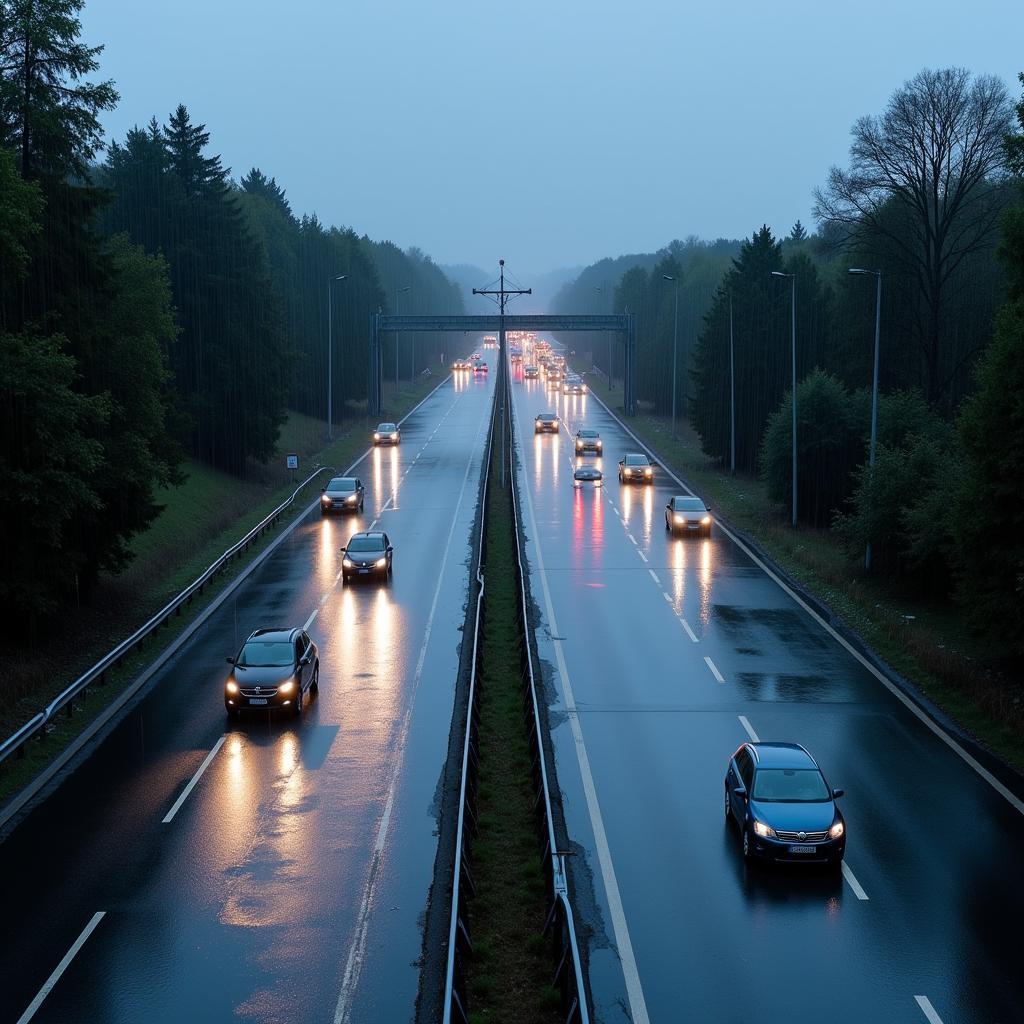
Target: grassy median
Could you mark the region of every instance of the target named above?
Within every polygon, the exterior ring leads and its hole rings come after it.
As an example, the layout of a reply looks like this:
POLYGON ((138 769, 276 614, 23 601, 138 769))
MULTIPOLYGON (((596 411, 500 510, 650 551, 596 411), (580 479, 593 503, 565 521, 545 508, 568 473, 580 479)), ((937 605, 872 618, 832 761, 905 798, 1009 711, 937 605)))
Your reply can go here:
MULTIPOLYGON (((294 491, 293 474, 284 467, 284 454, 298 453, 300 469, 294 475, 299 482, 320 465, 344 469, 365 449, 375 421, 353 407, 342 424, 335 428, 335 440, 325 445, 325 423, 293 412, 282 429, 277 456, 265 466, 254 465, 244 478, 223 473, 191 460, 184 465, 185 483, 155 496, 164 509, 148 530, 133 541, 134 560, 121 576, 103 578, 88 604, 65 611, 36 652, 6 646, 0 652, 5 671, 0 686, 0 734, 10 734, 88 668, 138 628, 294 491)), ((208 605, 229 581, 244 569, 314 497, 321 484, 318 479, 308 486, 281 521, 215 579, 170 626, 127 657, 105 686, 92 688, 76 705, 73 716, 61 715, 45 739, 29 741, 23 758, 11 757, 0 766, 0 806, 41 771, 103 710, 178 632, 208 605)), ((385 392, 386 418, 399 419, 439 383, 436 376, 385 392)))
POLYGON ((496 449, 488 489, 484 568, 486 584, 482 637, 479 744, 478 811, 479 831, 472 845, 471 863, 476 892, 469 914, 473 951, 468 977, 470 1022, 500 1021, 504 1024, 553 1024, 560 1020, 558 992, 550 984, 553 971, 550 946, 541 933, 548 908, 534 816, 534 793, 530 749, 524 716, 524 683, 521 674, 523 638, 510 490, 499 486, 496 449))
MULTIPOLYGON (((992 652, 965 629, 952 601, 930 601, 890 586, 885 579, 870 577, 854 569, 830 531, 805 527, 792 531, 784 511, 770 502, 765 484, 755 477, 732 474, 704 455, 699 439, 686 422, 679 421, 678 439, 673 439, 669 419, 641 411, 628 425, 730 523, 750 537, 784 572, 823 604, 883 659, 978 741, 1018 771, 1024 771, 1024 684, 1007 676, 992 660, 992 652)), ((587 379, 592 391, 618 415, 622 413, 621 381, 610 393, 605 383, 592 372, 587 379)))

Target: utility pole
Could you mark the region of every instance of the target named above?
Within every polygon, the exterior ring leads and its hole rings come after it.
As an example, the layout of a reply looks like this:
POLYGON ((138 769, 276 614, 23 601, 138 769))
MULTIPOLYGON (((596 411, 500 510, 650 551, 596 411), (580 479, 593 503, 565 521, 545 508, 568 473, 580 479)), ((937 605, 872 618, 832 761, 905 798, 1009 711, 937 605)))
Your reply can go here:
POLYGON ((501 447, 500 480, 503 489, 505 485, 505 433, 507 378, 506 342, 504 321, 508 297, 531 294, 533 289, 506 289, 504 279, 504 259, 500 259, 499 289, 473 289, 472 294, 496 297, 499 310, 499 362, 498 397, 501 426, 501 447))
POLYGON ((730 462, 731 474, 735 476, 735 386, 734 363, 734 339, 733 316, 733 298, 730 291, 729 304, 730 319, 729 324, 730 379, 730 462))
POLYGON ((328 440, 333 440, 333 317, 332 286, 334 282, 346 280, 347 275, 340 275, 328 279, 328 335, 327 368, 327 408, 328 440))

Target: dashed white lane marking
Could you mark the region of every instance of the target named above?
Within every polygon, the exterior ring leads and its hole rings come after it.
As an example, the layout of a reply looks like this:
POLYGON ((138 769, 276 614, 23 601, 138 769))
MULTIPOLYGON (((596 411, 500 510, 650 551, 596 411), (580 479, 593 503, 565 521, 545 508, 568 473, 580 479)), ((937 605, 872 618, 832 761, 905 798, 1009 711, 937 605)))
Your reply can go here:
POLYGON ((163 823, 170 823, 193 789, 225 742, 226 736, 222 735, 208 754, 198 769, 163 819, 163 823))
POLYGON ((844 859, 841 863, 842 872, 845 879, 859 901, 868 901, 869 897, 844 859))
POLYGON ((739 721, 748 735, 752 742, 760 742, 757 734, 754 730, 749 721, 743 714, 738 716, 739 721))
POLYGON ((672 604, 672 599, 671 595, 664 591, 662 591, 662 596, 671 607, 672 604))
POLYGON ((329 591, 321 597, 320 604, 321 607, 326 604, 329 599, 331 595, 329 591))
POLYGON ((317 617, 319 613, 319 606, 311 612, 305 623, 303 629, 308 630, 317 617))
POLYGON ((29 1005, 18 1020, 17 1024, 28 1024, 59 980, 74 958, 88 939, 105 915, 106 911, 98 911, 93 916, 29 1005))
POLYGON ((934 1008, 927 996, 921 995, 915 995, 914 998, 922 1011, 929 1024, 943 1024, 942 1020, 934 1008))
POLYGON ((699 639, 685 619, 680 618, 680 622, 693 643, 698 643, 699 639))
POLYGON ((661 582, 656 573, 653 569, 648 569, 649 573, 652 578, 656 584, 660 586, 661 582))
POLYGON ((643 551, 644 550, 638 549, 638 553, 641 558, 645 563, 648 562, 648 558, 643 551))
MULTIPOLYGON (((558 629, 540 543, 535 541, 534 547, 548 622, 550 628, 570 726, 597 853, 598 863, 606 894, 618 955, 623 972, 630 1017, 634 1024, 649 1024, 648 1013, 609 845, 572 688, 558 629)), ((523 490, 530 519, 531 536, 539 538, 531 491, 528 485, 523 490)), ((520 437, 524 435, 520 422, 520 437)))
MULTIPOLYGON (((353 995, 357 987, 365 955, 371 906, 390 821, 415 699, 422 673, 436 611, 454 534, 466 492, 470 471, 474 464, 477 445, 475 440, 468 461, 441 561, 432 602, 427 618, 424 636, 411 683, 408 698, 392 756, 392 770, 387 797, 378 832, 367 882, 361 901, 354 937, 349 952, 333 1019, 334 1024, 344 1024, 349 1020, 353 995)), ((478 439, 487 418, 486 408, 477 430, 478 439)))
POLYGON ((716 666, 710 656, 705 656, 704 660, 718 683, 724 684, 725 680, 716 666))
MULTIPOLYGON (((368 528, 368 531, 372 531, 375 527, 379 519, 376 518, 371 521, 368 528)), ((388 504, 391 500, 390 498, 388 504)))
POLYGON ((635 545, 638 543, 635 538, 631 533, 627 533, 627 535, 630 541, 635 545))

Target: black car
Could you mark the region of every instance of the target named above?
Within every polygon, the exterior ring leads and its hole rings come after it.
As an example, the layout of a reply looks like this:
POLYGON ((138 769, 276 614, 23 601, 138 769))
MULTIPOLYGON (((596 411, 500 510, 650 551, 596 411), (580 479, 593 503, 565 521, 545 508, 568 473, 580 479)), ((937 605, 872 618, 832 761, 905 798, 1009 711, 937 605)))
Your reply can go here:
POLYGON ((603 444, 598 431, 589 429, 579 429, 575 438, 575 452, 580 455, 590 452, 597 454, 601 454, 603 449, 603 444))
POLYGON ((317 646, 303 629, 296 628, 257 629, 248 637, 235 657, 227 659, 233 668, 225 684, 224 699, 228 717, 237 717, 241 711, 287 709, 297 717, 302 712, 305 693, 317 693, 319 680, 319 654, 317 646))
POLYGON ((740 827, 744 857, 780 861, 840 864, 845 852, 846 832, 844 819, 835 802, 844 792, 829 787, 819 767, 806 749, 798 744, 747 742, 740 747, 730 760, 725 777, 724 808, 726 823, 734 822, 740 827))
POLYGON ((639 453, 627 453, 618 464, 618 475, 620 483, 651 483, 653 479, 653 468, 647 456, 639 453))
POLYGON ((597 487, 601 487, 603 482, 603 476, 602 471, 591 465, 581 465, 574 470, 574 486, 579 487, 590 486, 597 487))
POLYGON ((400 443, 401 433, 397 424, 390 422, 385 422, 378 425, 373 435, 374 445, 389 444, 395 445, 400 443))
POLYGON ((708 510, 703 501, 695 496, 680 495, 672 498, 665 507, 665 516, 666 530, 671 532, 694 533, 710 536, 712 520, 708 510))
POLYGON ((550 413, 541 413, 535 419, 535 433, 541 433, 545 432, 558 433, 559 429, 559 423, 557 413, 550 413))
POLYGON ((386 533, 379 531, 354 533, 347 546, 342 548, 342 574, 344 582, 357 577, 387 578, 392 571, 393 548, 386 533))
POLYGON ((362 512, 364 503, 364 489, 360 479, 352 477, 335 477, 330 480, 322 490, 321 503, 321 511, 324 515, 334 512, 362 512))
POLYGON ((532 365, 524 367, 524 379, 537 379, 539 376, 539 369, 535 366, 532 365))

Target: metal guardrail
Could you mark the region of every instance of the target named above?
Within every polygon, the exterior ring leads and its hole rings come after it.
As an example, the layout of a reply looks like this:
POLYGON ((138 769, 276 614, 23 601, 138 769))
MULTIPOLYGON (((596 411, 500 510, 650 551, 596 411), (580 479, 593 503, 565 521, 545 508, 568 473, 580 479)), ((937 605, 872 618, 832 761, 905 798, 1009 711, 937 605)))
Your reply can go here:
POLYGON ((278 521, 283 512, 292 505, 300 492, 321 473, 334 471, 329 467, 320 467, 302 482, 287 499, 209 566, 206 571, 130 636, 84 673, 20 728, 0 743, 0 764, 14 753, 23 755, 25 743, 34 736, 45 731, 46 727, 61 710, 66 708, 71 713, 75 699, 92 685, 102 685, 105 681, 106 673, 117 667, 122 659, 159 629, 169 624, 170 617, 180 614, 182 607, 190 603, 197 594, 201 595, 209 582, 226 567, 232 558, 240 556, 252 543, 278 521))
MULTIPOLYGON (((556 964, 551 983, 561 991, 566 1024, 591 1024, 572 909, 569 900, 564 854, 557 849, 532 647, 527 637, 523 646, 524 712, 528 720, 537 799, 538 832, 543 841, 546 889, 550 907, 543 933, 552 937, 556 964)), ((493 420, 488 439, 484 485, 484 498, 476 576, 479 586, 473 639, 473 655, 462 762, 444 998, 443 1024, 469 1024, 465 996, 465 959, 473 947, 466 922, 467 896, 472 894, 473 886, 467 849, 467 837, 476 832, 477 739, 479 720, 480 627, 485 593, 485 579, 482 562, 487 493, 494 428, 493 420)), ((528 623, 524 568, 520 541, 518 504, 513 483, 511 487, 518 570, 517 587, 519 592, 523 627, 528 623)), ((512 450, 511 428, 506 434, 508 449, 512 450)))

